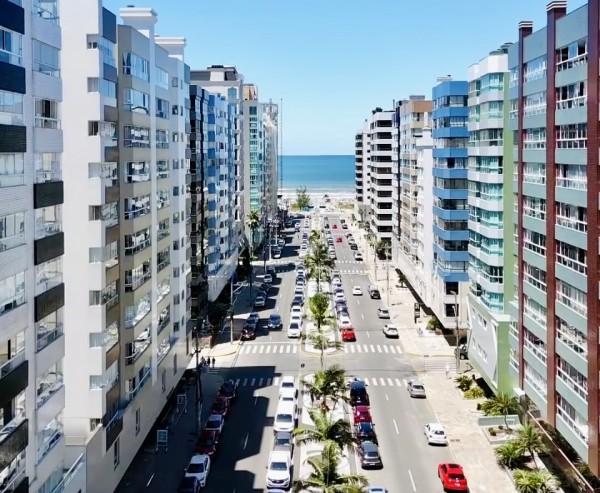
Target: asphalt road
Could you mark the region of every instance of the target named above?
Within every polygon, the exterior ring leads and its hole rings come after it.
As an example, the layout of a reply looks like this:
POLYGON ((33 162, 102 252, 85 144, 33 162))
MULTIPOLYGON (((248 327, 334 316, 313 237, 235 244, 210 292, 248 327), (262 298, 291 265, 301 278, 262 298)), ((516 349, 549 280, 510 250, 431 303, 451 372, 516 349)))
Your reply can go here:
MULTIPOLYGON (((342 243, 335 243, 338 260, 336 267, 342 272, 342 281, 348 302, 348 309, 357 337, 357 342, 346 342, 342 362, 349 376, 361 378, 368 382, 368 390, 371 401, 371 411, 377 432, 384 465, 383 469, 363 471, 357 462, 357 470, 367 477, 371 485, 385 486, 392 491, 432 493, 442 490, 437 474, 437 463, 450 461, 452 457, 448 447, 432 447, 427 444, 423 432, 424 424, 438 421, 427 400, 411 399, 406 389, 406 380, 416 377, 408 359, 401 351, 401 343, 396 339, 387 339, 382 332, 383 325, 390 321, 378 319, 377 308, 383 305, 382 300, 371 299, 366 290, 370 282, 365 262, 354 263, 353 253, 345 237, 346 230, 342 230, 337 218, 329 217, 329 225, 337 224, 338 228, 332 230, 333 236, 344 235, 342 243), (363 296, 351 295, 353 286, 360 286, 363 290, 363 296), (358 353, 356 346, 360 346, 363 350, 358 353), (350 352, 351 346, 355 346, 355 352, 350 352), (362 274, 355 272, 363 270, 362 274)), ((365 260, 372 262, 372 257, 365 260)))

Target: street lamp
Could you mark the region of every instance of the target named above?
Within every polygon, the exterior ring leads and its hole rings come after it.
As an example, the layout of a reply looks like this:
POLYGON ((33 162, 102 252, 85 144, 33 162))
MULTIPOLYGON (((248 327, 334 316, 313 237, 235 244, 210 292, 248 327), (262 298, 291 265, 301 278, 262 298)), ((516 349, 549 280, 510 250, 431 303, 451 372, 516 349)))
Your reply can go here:
POLYGON ((203 391, 201 379, 201 369, 199 361, 199 354, 200 350, 199 345, 199 333, 200 329, 197 322, 194 332, 195 350, 196 377, 195 394, 196 421, 195 425, 196 435, 197 437, 199 434, 201 414, 203 402, 203 391))
POLYGON ((460 360, 459 337, 459 331, 458 308, 458 293, 452 290, 449 294, 454 295, 455 299, 454 307, 455 325, 455 330, 456 346, 455 350, 456 366, 456 373, 458 374, 460 370, 460 360))

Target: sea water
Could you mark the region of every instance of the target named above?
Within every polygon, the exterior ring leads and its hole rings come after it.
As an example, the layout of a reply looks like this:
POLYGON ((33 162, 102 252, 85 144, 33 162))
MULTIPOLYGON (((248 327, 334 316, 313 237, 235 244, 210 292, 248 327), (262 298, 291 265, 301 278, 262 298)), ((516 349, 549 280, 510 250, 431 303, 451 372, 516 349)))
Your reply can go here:
POLYGON ((355 157, 351 155, 309 155, 305 156, 282 156, 282 166, 279 171, 279 193, 288 194, 295 194, 298 188, 306 187, 309 194, 353 194, 355 190, 355 157))

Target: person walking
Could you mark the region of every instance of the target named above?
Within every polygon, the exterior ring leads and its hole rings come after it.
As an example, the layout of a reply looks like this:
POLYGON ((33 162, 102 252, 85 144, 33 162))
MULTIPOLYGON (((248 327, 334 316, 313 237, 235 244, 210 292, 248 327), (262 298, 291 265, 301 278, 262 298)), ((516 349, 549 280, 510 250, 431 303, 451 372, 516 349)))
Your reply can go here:
POLYGON ((446 379, 448 379, 450 374, 450 368, 449 364, 446 364, 445 371, 446 375, 446 379))
POLYGON ((214 370, 215 366, 215 363, 216 361, 214 357, 212 359, 212 367, 214 370))

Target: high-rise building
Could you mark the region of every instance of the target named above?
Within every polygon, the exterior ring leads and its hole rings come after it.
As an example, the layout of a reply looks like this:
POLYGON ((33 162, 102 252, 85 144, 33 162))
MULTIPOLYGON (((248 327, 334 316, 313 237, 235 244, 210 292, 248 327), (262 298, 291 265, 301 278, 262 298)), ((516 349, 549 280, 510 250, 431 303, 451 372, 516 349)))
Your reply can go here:
POLYGON ((536 410, 543 420, 555 428, 587 463, 595 475, 600 475, 599 386, 599 356, 598 333, 600 307, 599 288, 599 182, 598 152, 599 91, 598 84, 599 63, 598 24, 600 5, 599 0, 591 0, 587 4, 567 14, 565 1, 554 1, 547 5, 547 25, 534 33, 532 22, 520 22, 518 42, 508 49, 510 111, 507 129, 514 132, 515 153, 514 240, 515 270, 512 275, 516 296, 507 303, 513 319, 509 334, 509 370, 516 388, 521 388, 528 400, 529 410, 536 410))
POLYGON ((62 10, 63 36, 70 41, 63 45, 64 113, 70 116, 63 121, 65 201, 63 216, 65 235, 65 308, 64 321, 66 345, 64 372, 66 395, 64 422, 68 454, 85 453, 87 461, 87 492, 113 491, 144 440, 188 364, 189 357, 180 333, 187 322, 190 266, 187 260, 189 244, 185 221, 188 216, 186 197, 186 175, 188 168, 186 142, 188 82, 183 57, 185 42, 182 38, 155 38, 154 28, 158 16, 152 9, 129 7, 119 12, 125 24, 117 26, 115 16, 102 7, 100 0, 81 0, 62 10))
POLYGON ((418 197, 418 182, 419 170, 417 164, 418 155, 416 146, 417 140, 423 136, 423 128, 428 122, 425 118, 431 113, 432 105, 431 100, 426 100, 425 96, 410 96, 408 100, 398 101, 395 108, 392 168, 394 189, 392 206, 393 220, 393 233, 392 259, 398 263, 399 257, 404 256, 407 266, 418 264, 420 251, 418 247, 417 228, 418 222, 417 218, 419 206, 418 197))
POLYGON ((363 135, 362 131, 355 134, 355 189, 356 207, 359 207, 363 205, 364 197, 364 181, 363 160, 364 158, 363 135))
POLYGON ((279 106, 270 100, 268 103, 262 103, 263 115, 264 147, 265 173, 265 198, 267 205, 267 209, 272 217, 276 216, 277 210, 279 183, 279 106))
POLYGON ((468 104, 469 108, 469 146, 468 150, 469 210, 469 293, 467 297, 469 332, 469 359, 491 388, 497 391, 510 391, 510 384, 508 378, 508 317, 504 312, 505 263, 507 256, 512 262, 512 255, 508 255, 504 241, 505 227, 505 215, 504 179, 508 174, 511 180, 510 166, 505 166, 504 155, 512 155, 512 132, 503 132, 505 116, 508 116, 508 104, 505 105, 505 96, 508 92, 507 51, 509 45, 504 45, 468 68, 469 92, 468 104))
POLYGON ((362 129, 355 134, 355 192, 356 196, 355 211, 355 216, 362 222, 367 222, 370 215, 370 156, 371 152, 370 147, 370 137, 368 121, 365 119, 362 129))
POLYGON ((444 327, 453 329, 466 327, 466 314, 464 303, 468 287, 468 219, 467 149, 469 133, 467 127, 468 109, 467 105, 468 85, 467 81, 455 81, 449 76, 439 78, 432 91, 433 109, 432 113, 434 146, 433 189, 434 202, 433 206, 434 274, 432 282, 432 309, 444 327))
POLYGON ((63 330, 65 295, 63 269, 65 244, 63 232, 63 127, 62 108, 64 71, 61 62, 61 46, 63 42, 57 2, 4 0, 0 2, 0 238, 0 416, 0 489, 11 491, 51 491, 60 484, 67 471, 75 464, 69 476, 79 488, 86 486, 82 456, 70 461, 65 457, 63 422, 65 400, 64 371, 65 339, 63 330))
POLYGON ((391 244, 393 222, 392 207, 392 194, 393 190, 392 179, 392 136, 394 111, 384 111, 380 108, 376 108, 372 113, 368 123, 370 153, 367 165, 371 174, 368 178, 370 203, 369 204, 369 220, 371 233, 376 241, 386 240, 391 244))

